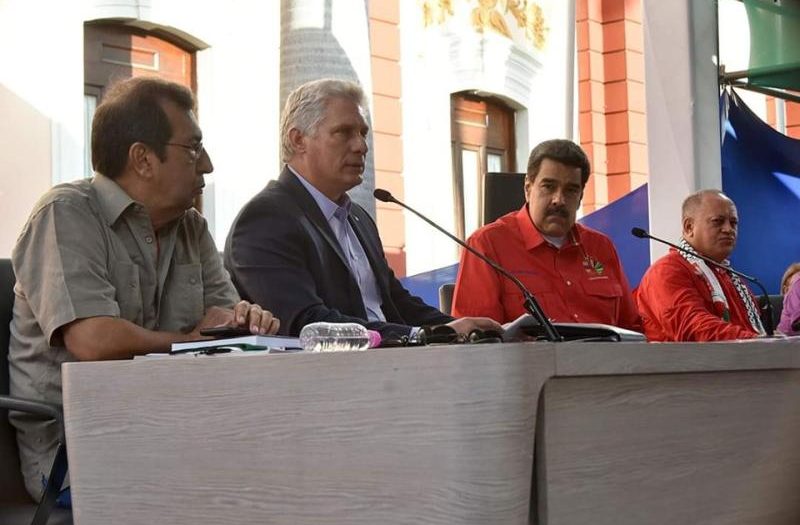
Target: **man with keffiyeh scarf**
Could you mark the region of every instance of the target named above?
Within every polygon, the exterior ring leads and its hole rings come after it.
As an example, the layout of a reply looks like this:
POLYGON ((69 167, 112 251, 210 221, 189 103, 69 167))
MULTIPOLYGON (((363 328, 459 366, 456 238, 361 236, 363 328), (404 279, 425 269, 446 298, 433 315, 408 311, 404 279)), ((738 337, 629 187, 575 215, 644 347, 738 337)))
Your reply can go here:
MULTIPOLYGON (((721 269, 711 267, 699 258, 671 249, 669 253, 651 266, 645 274, 636 293, 636 298, 645 333, 649 341, 712 341, 753 338, 765 334, 756 300, 746 285, 739 277, 721 269)), ((724 265, 729 264, 728 259, 736 244, 738 217, 734 202, 719 190, 701 190, 687 197, 682 206, 682 237, 679 244, 691 253, 698 253, 724 265)))

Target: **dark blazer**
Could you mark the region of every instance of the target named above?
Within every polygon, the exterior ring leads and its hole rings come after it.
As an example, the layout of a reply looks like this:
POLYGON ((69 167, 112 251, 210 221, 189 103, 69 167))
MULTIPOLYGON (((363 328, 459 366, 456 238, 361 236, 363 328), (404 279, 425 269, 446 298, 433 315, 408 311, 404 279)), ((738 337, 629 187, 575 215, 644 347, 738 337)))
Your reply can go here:
POLYGON ((280 334, 298 335, 304 325, 317 321, 340 322, 357 322, 380 332, 384 338, 395 338, 409 333, 410 327, 446 323, 453 319, 409 293, 396 278, 387 263, 375 223, 363 208, 353 203, 348 219, 364 249, 376 278, 383 302, 382 309, 387 322, 366 322, 367 316, 358 286, 334 233, 311 195, 293 173, 285 167, 278 180, 274 181, 247 203, 234 221, 225 245, 225 265, 243 299, 256 303, 269 310, 281 320, 280 334))

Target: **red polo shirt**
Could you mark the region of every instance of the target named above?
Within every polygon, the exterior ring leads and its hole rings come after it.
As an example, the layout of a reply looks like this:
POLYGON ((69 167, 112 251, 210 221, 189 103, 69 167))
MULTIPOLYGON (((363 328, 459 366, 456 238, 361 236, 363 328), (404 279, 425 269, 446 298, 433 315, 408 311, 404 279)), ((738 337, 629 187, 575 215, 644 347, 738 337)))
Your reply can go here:
MULTIPOLYGON (((533 225, 525 205, 519 211, 510 213, 476 231, 468 240, 469 245, 495 261, 519 279, 534 295, 548 317, 557 322, 604 323, 635 330, 641 329, 638 313, 616 251, 610 239, 598 231, 576 224, 560 250, 547 242, 533 225)), ((525 312, 522 294, 515 285, 472 254, 463 251, 452 306, 453 316, 485 316, 502 323, 512 321, 525 312)))
POLYGON ((728 272, 712 267, 728 302, 730 322, 724 320, 717 314, 712 301, 710 286, 697 268, 674 250, 660 259, 647 270, 637 290, 636 298, 642 317, 644 333, 650 341, 711 341, 753 338, 757 336, 748 319, 746 307, 737 292, 728 272))

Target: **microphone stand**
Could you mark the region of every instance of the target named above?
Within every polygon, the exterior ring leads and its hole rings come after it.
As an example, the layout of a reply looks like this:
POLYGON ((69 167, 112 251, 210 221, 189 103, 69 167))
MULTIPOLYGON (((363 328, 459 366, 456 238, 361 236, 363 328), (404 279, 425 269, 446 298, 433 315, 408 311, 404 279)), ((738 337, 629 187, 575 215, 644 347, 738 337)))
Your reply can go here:
POLYGON ((410 211, 423 220, 493 268, 496 271, 513 282, 523 294, 524 299, 523 306, 530 315, 539 322, 543 329, 547 340, 553 342, 560 342, 564 340, 558 332, 552 322, 548 319, 535 297, 518 278, 503 268, 491 259, 479 252, 432 221, 416 210, 393 197, 388 191, 380 189, 374 189, 374 197, 383 202, 392 202, 410 211))
POLYGON ((763 313, 762 318, 766 335, 770 337, 774 336, 774 329, 773 310, 772 305, 769 299, 769 295, 766 289, 758 279, 738 271, 730 267, 719 263, 699 253, 692 253, 680 246, 663 239, 653 236, 642 228, 634 227, 631 231, 632 235, 638 238, 649 239, 665 244, 681 252, 694 256, 715 267, 745 279, 755 284, 760 288, 763 297, 764 305, 761 309, 763 313))

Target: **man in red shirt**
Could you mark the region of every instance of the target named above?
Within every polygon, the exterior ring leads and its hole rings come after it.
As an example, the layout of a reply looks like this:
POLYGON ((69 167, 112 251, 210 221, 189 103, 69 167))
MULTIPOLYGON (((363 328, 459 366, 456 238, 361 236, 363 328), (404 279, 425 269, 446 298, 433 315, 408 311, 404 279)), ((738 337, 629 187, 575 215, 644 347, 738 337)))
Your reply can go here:
MULTIPOLYGON (((589 160, 581 148, 572 141, 557 139, 543 142, 534 148, 530 154, 524 188, 527 203, 519 210, 508 214, 476 231, 468 240, 469 245, 494 260, 517 277, 533 293, 547 316, 557 322, 604 323, 635 330, 640 330, 639 317, 616 251, 610 239, 602 233, 575 223, 576 215, 590 171, 589 160)), ((473 255, 465 251, 462 256, 452 304, 453 315, 488 317, 502 323, 512 321, 525 312, 521 293, 514 284, 473 255)))
MULTIPOLYGON (((669 253, 650 267, 643 277, 636 296, 645 334, 650 341, 707 341, 752 338, 764 334, 755 299, 745 283, 727 271, 712 267, 696 257, 671 249, 669 253)), ((718 190, 702 190, 687 197, 682 206, 682 238, 679 244, 691 252, 698 253, 722 264, 728 264, 727 259, 735 247, 738 223, 737 210, 732 200, 718 190)))

